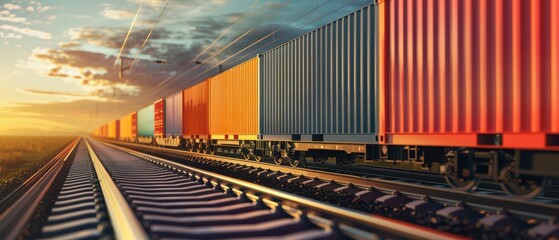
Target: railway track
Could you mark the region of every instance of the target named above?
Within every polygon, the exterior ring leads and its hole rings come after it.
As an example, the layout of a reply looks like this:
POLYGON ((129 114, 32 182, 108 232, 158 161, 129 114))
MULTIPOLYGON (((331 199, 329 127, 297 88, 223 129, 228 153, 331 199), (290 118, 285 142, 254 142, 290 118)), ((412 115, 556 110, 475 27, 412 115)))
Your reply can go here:
MULTIPOLYGON (((507 197, 485 191, 467 193, 437 186, 425 186, 403 181, 394 181, 376 178, 367 178, 307 169, 298 169, 263 163, 253 162, 219 156, 204 155, 177 150, 122 143, 117 144, 164 158, 202 168, 206 165, 206 169, 234 176, 244 176, 248 179, 257 180, 263 185, 267 181, 276 185, 287 184, 310 187, 314 187, 319 194, 327 195, 333 192, 346 197, 348 193, 357 199, 367 199, 371 205, 380 205, 380 208, 398 209, 395 214, 391 209, 389 215, 398 215, 404 219, 408 216, 401 216, 406 210, 427 209, 432 212, 427 216, 432 216, 446 224, 423 222, 424 225, 435 227, 446 231, 451 230, 460 233, 477 229, 478 233, 471 237, 492 236, 497 237, 505 235, 490 235, 492 230, 498 232, 506 230, 513 236, 521 235, 525 238, 554 237, 559 236, 559 225, 555 225, 555 217, 559 215, 559 205, 554 201, 547 202, 542 200, 532 201, 507 197), (266 176, 269 180, 262 180, 260 176, 266 176), (452 229, 461 224, 461 229, 452 229), (251 174, 258 176, 249 176, 251 174)), ((379 208, 365 208, 357 205, 358 209, 375 213, 379 212, 379 208)), ((318 197, 324 201, 336 202, 323 197, 318 197)), ((411 219, 417 223, 417 219, 411 219)))
POLYGON ((82 140, 66 151, 56 174, 51 175, 51 185, 32 186, 21 196, 27 196, 34 203, 22 203, 20 198, 14 206, 36 216, 23 217, 12 214, 8 217, 2 216, 2 224, 15 220, 28 227, 22 228, 21 224, 10 228, 2 228, 1 239, 12 239, 16 236, 27 238, 54 239, 100 238, 135 239, 166 239, 170 238, 213 239, 344 239, 408 238, 417 239, 459 239, 463 237, 379 216, 363 213, 268 188, 255 184, 151 156, 143 155, 133 151, 109 146, 96 141, 82 140), (37 201, 46 202, 49 198, 52 204, 38 207, 37 201), (42 195, 35 194, 42 191, 42 195))
POLYGON ((43 167, 29 178, 20 186, 7 196, 0 201, 0 239, 14 239, 19 233, 19 229, 23 228, 29 219, 33 216, 35 207, 40 205, 40 201, 46 197, 47 191, 52 185, 59 173, 63 168, 65 162, 72 157, 73 150, 77 145, 80 139, 76 139, 67 146, 58 154, 53 158, 43 167))

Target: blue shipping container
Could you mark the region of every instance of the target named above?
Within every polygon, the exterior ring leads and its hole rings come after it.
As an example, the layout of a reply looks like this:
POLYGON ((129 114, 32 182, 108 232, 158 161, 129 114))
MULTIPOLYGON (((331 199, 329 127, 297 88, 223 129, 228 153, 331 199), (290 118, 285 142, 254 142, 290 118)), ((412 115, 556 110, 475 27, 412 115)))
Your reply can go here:
POLYGON ((151 105, 142 109, 137 112, 137 122, 138 136, 143 137, 153 137, 154 135, 154 106, 152 103, 151 105))
POLYGON ((182 91, 174 95, 166 98, 165 103, 165 134, 167 137, 172 136, 183 136, 182 129, 182 120, 183 114, 182 116, 183 104, 182 91))
POLYGON ((315 138, 327 141, 360 142, 375 142, 378 129, 378 95, 377 54, 378 38, 376 34, 377 18, 376 10, 372 4, 357 11, 262 54, 260 58, 261 67, 260 102, 261 117, 260 129, 264 139, 287 138, 291 137, 295 140, 315 138))

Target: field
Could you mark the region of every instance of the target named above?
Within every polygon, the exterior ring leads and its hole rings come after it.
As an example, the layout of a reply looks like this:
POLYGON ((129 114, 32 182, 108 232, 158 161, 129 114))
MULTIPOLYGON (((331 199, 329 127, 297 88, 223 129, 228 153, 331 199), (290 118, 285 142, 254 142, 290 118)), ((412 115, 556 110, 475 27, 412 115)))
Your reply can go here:
POLYGON ((47 157, 57 154, 57 151, 71 142, 75 137, 8 137, 0 136, 0 190, 1 190, 12 181, 17 178, 24 178, 28 176, 30 171, 35 170, 40 165, 44 164, 47 157))

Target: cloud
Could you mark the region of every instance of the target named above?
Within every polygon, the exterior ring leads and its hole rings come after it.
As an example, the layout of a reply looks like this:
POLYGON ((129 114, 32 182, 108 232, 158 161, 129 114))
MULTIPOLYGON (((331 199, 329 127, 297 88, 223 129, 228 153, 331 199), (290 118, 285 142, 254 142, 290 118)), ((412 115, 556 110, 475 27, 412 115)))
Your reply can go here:
POLYGON ((22 35, 21 34, 17 34, 11 33, 5 34, 2 32, 0 32, 0 38, 5 38, 18 39, 22 39, 22 35))
POLYGON ((82 46, 82 44, 76 41, 71 41, 69 42, 63 42, 59 43, 59 46, 62 48, 70 48, 82 46))
POLYGON ((120 101, 120 99, 128 99, 139 94, 142 89, 147 89, 154 86, 152 77, 160 75, 157 71, 153 71, 155 67, 143 60, 138 60, 137 64, 138 68, 133 71, 128 71, 125 73, 126 77, 124 80, 118 79, 117 71, 113 68, 115 57, 99 53, 81 50, 71 49, 35 49, 29 62, 21 65, 28 65, 31 63, 35 63, 34 69, 40 73, 50 77, 62 78, 77 81, 83 88, 87 94, 65 94, 40 90, 24 91, 28 93, 83 97, 97 97, 93 100, 108 101, 120 101), (148 69, 152 69, 153 72, 143 71, 148 69), (38 67, 36 62, 43 65, 38 67))
POLYGON ((105 17, 105 18, 117 20, 129 19, 133 17, 134 17, 135 13, 127 10, 121 10, 111 9, 107 7, 101 12, 101 15, 105 17))
MULTIPOLYGON (((128 28, 103 28, 83 27, 81 28, 71 28, 68 33, 73 41, 84 41, 91 45, 113 49, 120 49, 128 32, 128 28)), ((149 33, 150 29, 141 29, 133 32, 130 36, 127 43, 126 53, 133 48, 139 48, 149 33)), ((176 38, 183 38, 184 35, 161 28, 153 32, 150 37, 150 41, 165 40, 176 38)))
POLYGON ((37 11, 40 12, 44 12, 52 9, 52 7, 48 6, 39 6, 38 8, 37 6, 37 11))
POLYGON ((65 96, 80 97, 84 97, 91 96, 91 94, 89 93, 83 93, 65 92, 50 91, 38 90, 26 89, 22 89, 23 92, 35 94, 44 95, 50 95, 65 96))
POLYGON ((9 10, 20 10, 21 8, 21 6, 15 4, 9 3, 7 3, 3 5, 3 7, 9 10))
POLYGON ((49 33, 37 30, 35 30, 27 28, 22 28, 10 25, 4 24, 0 25, 0 29, 2 29, 16 32, 25 35, 38 38, 47 40, 52 39, 52 35, 49 33))
POLYGON ((0 16, 0 21, 4 21, 16 23, 25 23, 27 19, 23 17, 10 17, 0 16))

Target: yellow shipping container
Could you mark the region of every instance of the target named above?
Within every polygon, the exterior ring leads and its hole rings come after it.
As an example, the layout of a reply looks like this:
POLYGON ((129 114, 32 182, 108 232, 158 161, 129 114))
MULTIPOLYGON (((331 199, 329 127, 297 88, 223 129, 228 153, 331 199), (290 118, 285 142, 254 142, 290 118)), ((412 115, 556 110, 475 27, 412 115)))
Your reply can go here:
POLYGON ((132 135, 132 121, 134 112, 129 114, 120 119, 120 139, 118 139, 123 141, 127 140, 131 140, 133 136, 132 135))
POLYGON ((108 138, 113 139, 119 139, 120 131, 120 125, 119 120, 113 120, 109 123, 108 128, 108 138))
POLYGON ((258 115, 259 117, 258 100, 258 86, 259 58, 255 57, 233 68, 223 72, 210 79, 210 134, 214 139, 218 138, 233 139, 255 139, 258 133, 259 126, 258 115))

